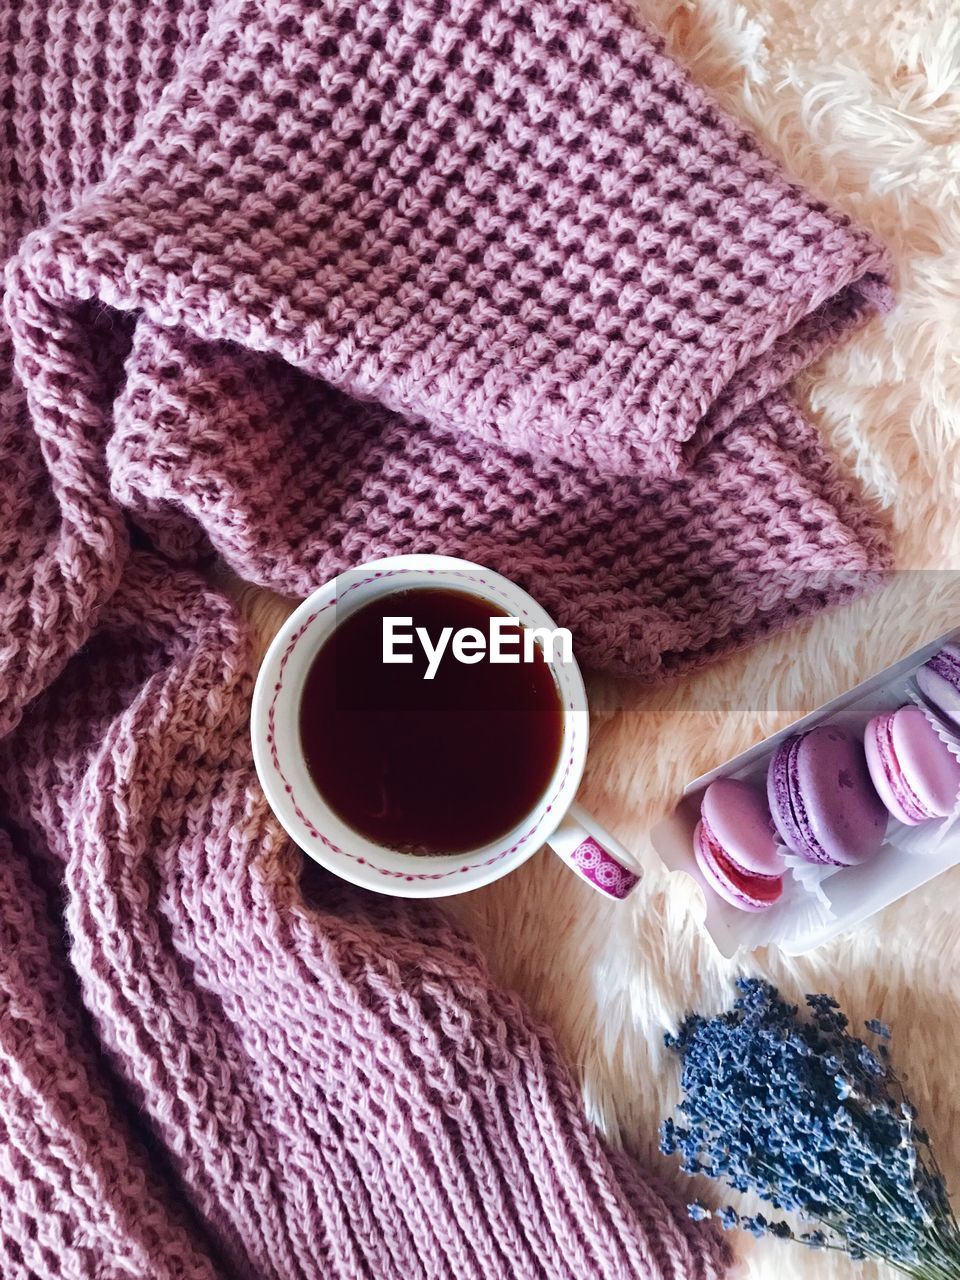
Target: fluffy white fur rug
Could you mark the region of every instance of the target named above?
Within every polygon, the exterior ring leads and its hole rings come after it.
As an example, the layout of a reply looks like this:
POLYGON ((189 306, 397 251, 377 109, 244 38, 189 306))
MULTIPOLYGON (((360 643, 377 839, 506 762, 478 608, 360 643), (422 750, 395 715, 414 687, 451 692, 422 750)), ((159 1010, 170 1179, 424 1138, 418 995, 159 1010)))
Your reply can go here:
MULTIPOLYGON (((956 0, 645 0, 643 11, 694 75, 759 134, 790 171, 873 228, 893 252, 898 306, 808 372, 800 392, 835 449, 890 520, 902 576, 884 594, 740 655, 668 690, 648 691, 600 681, 591 685, 595 732, 582 799, 645 862, 647 879, 627 906, 608 905, 543 851, 507 880, 448 904, 485 942, 493 968, 555 1026, 580 1076, 595 1121, 656 1163, 656 1126, 676 1098, 676 1069, 661 1047, 662 1032, 689 1009, 715 1010, 727 1002, 734 973, 764 973, 792 994, 821 989, 838 995, 854 1019, 877 1015, 894 1024, 894 1054, 935 1138, 960 1208, 960 978, 960 866, 811 956, 791 961, 771 949, 725 963, 697 927, 703 901, 685 878, 665 875, 648 843, 647 830, 672 806, 684 782, 960 621, 960 3, 956 0)), ((847 1261, 782 1243, 735 1238, 743 1277, 789 1280, 853 1276, 858 1271, 847 1261)), ((264 641, 270 638, 288 606, 250 588, 239 592, 264 641)))

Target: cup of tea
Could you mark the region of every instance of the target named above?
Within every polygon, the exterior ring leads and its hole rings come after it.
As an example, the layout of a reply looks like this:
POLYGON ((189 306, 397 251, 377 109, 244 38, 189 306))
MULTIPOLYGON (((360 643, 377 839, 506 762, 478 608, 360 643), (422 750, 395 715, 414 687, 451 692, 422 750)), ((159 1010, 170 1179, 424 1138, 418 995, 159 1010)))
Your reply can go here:
POLYGON ((574 801, 588 751, 589 719, 583 679, 572 653, 571 639, 525 591, 495 572, 461 559, 435 555, 406 555, 377 560, 340 575, 310 595, 285 622, 266 654, 255 686, 251 719, 254 761, 272 811, 295 842, 313 859, 346 880, 376 891, 405 897, 440 897, 474 889, 506 875, 546 843, 590 886, 617 900, 634 890, 642 874, 632 856, 574 801))

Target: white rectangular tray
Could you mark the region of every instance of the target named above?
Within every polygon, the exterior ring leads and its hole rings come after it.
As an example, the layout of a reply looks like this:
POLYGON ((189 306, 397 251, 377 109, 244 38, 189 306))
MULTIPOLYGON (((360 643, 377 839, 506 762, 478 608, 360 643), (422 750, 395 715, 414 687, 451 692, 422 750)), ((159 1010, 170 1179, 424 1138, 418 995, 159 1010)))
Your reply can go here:
MULTIPOLYGON (((928 847, 908 852, 890 842, 897 826, 892 819, 886 842, 877 855, 859 866, 831 871, 815 893, 804 889, 787 875, 783 899, 765 912, 748 913, 732 908, 707 887, 693 857, 693 834, 699 815, 701 796, 711 781, 720 776, 744 779, 763 789, 770 755, 786 737, 828 721, 840 723, 860 733, 875 714, 904 705, 915 691, 911 676, 947 642, 960 642, 959 628, 943 635, 773 735, 689 783, 674 811, 653 828, 651 840, 666 868, 689 875, 701 886, 706 904, 705 928, 722 954, 727 957, 765 945, 775 945, 788 955, 804 954, 854 926, 960 861, 960 824, 941 837, 941 824, 931 822, 928 847)), ((811 868, 815 880, 819 873, 811 868)))

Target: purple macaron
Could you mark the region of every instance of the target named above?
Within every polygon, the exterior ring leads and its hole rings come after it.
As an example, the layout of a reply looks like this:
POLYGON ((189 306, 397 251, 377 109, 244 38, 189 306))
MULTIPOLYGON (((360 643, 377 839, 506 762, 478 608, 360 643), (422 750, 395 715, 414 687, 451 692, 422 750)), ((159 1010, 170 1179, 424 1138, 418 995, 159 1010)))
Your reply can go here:
POLYGON ((768 809, 761 794, 744 782, 731 779, 717 779, 705 791, 701 806, 701 818, 694 833, 694 855, 701 872, 712 889, 731 905, 745 911, 759 911, 771 906, 781 897, 783 886, 782 874, 783 868, 768 809))
POLYGON ((955 725, 960 726, 960 647, 954 644, 948 644, 916 672, 917 685, 930 704, 945 717, 955 725))
POLYGON ((839 725, 824 725, 786 739, 771 758, 767 779, 767 796, 773 820, 785 844, 796 853, 814 863, 839 866, 857 865, 878 851, 883 842, 888 820, 887 811, 871 780, 862 741, 839 725))
POLYGON ((865 750, 870 774, 879 795, 892 815, 904 824, 913 826, 932 819, 950 815, 960 793, 960 764, 942 741, 921 710, 909 704, 894 712, 879 715, 870 721, 865 732, 865 750))

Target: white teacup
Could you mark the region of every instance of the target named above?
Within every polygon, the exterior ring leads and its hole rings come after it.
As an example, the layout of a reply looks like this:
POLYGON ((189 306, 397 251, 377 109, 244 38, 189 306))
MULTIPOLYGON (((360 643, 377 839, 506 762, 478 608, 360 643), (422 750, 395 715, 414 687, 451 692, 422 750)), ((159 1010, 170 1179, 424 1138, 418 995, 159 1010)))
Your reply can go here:
POLYGON ((254 760, 267 800, 289 835, 312 858, 345 880, 383 893, 407 897, 441 897, 474 889, 506 875, 546 843, 594 889, 620 900, 637 886, 641 873, 635 861, 618 842, 574 802, 587 754, 589 719, 583 679, 574 659, 550 664, 564 709, 560 759, 545 791, 523 820, 502 838, 467 852, 438 856, 411 855, 379 846, 352 829, 330 808, 308 772, 299 735, 299 706, 306 675, 320 648, 345 617, 377 596, 418 587, 445 588, 475 595, 530 627, 556 629, 552 619, 527 593, 502 576, 465 560, 435 555, 404 555, 370 562, 320 587, 288 618, 269 648, 256 681, 251 719, 254 760))

